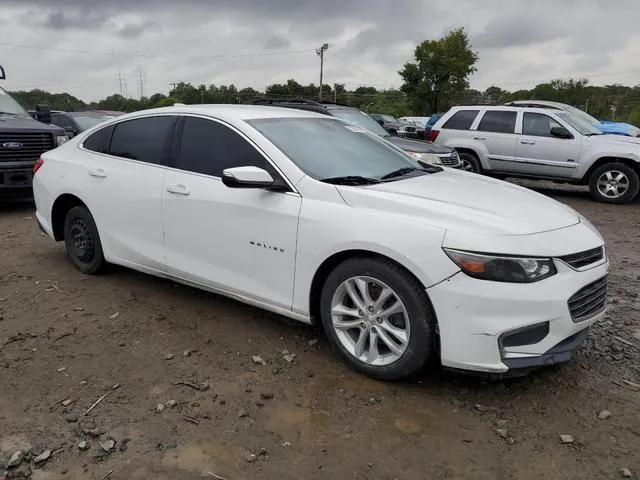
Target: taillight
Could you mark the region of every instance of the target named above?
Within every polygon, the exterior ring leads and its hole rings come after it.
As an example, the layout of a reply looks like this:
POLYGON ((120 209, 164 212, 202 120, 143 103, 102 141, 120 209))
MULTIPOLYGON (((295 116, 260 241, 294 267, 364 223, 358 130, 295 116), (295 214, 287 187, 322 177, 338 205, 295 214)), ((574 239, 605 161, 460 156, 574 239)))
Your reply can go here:
POLYGON ((430 129, 428 136, 428 141, 433 142, 435 142, 440 132, 437 130, 430 129))
POLYGON ((43 164, 44 162, 42 158, 38 158, 38 159, 35 163, 33 169, 33 174, 35 175, 36 173, 40 168, 43 164))

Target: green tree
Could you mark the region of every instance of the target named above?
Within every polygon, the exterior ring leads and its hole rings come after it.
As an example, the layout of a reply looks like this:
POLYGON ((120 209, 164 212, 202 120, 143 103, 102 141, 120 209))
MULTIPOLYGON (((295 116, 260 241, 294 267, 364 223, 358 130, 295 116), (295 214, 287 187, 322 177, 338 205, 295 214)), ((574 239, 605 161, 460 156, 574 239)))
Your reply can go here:
POLYGON ((408 95, 414 112, 436 113, 445 109, 452 98, 469 88, 469 76, 476 71, 475 65, 479 56, 474 52, 467 34, 463 28, 458 28, 450 32, 441 39, 424 41, 417 46, 414 53, 415 63, 406 63, 399 73, 405 82, 400 89, 408 95))

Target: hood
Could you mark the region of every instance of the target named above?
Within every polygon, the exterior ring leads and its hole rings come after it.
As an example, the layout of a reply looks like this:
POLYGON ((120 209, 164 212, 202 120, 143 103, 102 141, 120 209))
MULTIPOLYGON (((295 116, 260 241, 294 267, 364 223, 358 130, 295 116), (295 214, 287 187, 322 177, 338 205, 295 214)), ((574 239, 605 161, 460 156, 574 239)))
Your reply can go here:
POLYGON ((587 137, 588 141, 595 144, 603 144, 601 143, 612 144, 618 146, 622 143, 628 144, 629 146, 634 145, 640 147, 640 138, 613 134, 608 134, 604 133, 603 135, 598 135, 587 137))
POLYGON ((383 137, 388 141, 404 151, 408 151, 420 153, 432 153, 442 155, 452 153, 453 149, 435 144, 430 142, 415 140, 395 136, 383 137))
POLYGON ((17 132, 15 133, 24 132, 41 132, 50 133, 58 135, 65 135, 64 130, 59 127, 42 123, 29 117, 27 118, 20 118, 9 115, 0 115, 0 132, 17 132))
POLYGON ((568 207, 547 197, 524 188, 505 182, 470 173, 452 170, 447 170, 438 173, 363 187, 336 186, 345 201, 350 207, 396 216, 404 216, 411 220, 453 231, 501 235, 519 235, 543 232, 567 227, 580 223, 577 213, 568 207))
POLYGON ((640 129, 639 129, 633 125, 627 123, 607 121, 599 121, 601 122, 595 126, 606 134, 629 135, 635 137, 640 133, 640 129))

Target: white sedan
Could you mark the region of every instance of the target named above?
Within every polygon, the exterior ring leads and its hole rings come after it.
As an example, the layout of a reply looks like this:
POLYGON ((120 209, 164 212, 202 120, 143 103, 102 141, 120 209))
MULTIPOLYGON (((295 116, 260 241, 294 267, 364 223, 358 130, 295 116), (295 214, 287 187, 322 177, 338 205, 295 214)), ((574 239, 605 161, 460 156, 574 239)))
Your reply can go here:
POLYGON ((319 322, 331 344, 352 366, 371 377, 390 380, 406 377, 423 368, 432 355, 448 368, 496 374, 519 374, 540 366, 567 361, 572 351, 583 342, 590 326, 605 315, 608 263, 601 234, 584 218, 571 209, 537 193, 501 181, 436 166, 422 165, 388 142, 338 118, 303 111, 249 105, 170 106, 121 116, 84 132, 62 146, 43 155, 36 165, 33 186, 39 226, 54 240, 64 241, 70 260, 85 274, 97 273, 109 262, 205 289, 307 323, 319 322))

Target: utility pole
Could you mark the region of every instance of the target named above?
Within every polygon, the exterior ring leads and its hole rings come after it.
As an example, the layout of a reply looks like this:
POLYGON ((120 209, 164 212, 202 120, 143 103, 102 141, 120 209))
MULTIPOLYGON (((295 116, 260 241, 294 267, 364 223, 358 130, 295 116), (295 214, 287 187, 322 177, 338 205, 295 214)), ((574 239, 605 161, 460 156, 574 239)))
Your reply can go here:
POLYGON ((327 43, 324 43, 320 48, 316 49, 316 54, 320 56, 320 83, 319 96, 319 100, 322 101, 323 78, 323 67, 324 53, 329 47, 327 43))
POLYGON ((118 71, 117 78, 119 88, 119 92, 121 96, 124 96, 124 88, 123 77, 121 71, 118 71))
POLYGON ((337 85, 335 82, 333 86, 334 88, 334 103, 337 103, 337 85))
POLYGON ((138 65, 138 78, 139 82, 138 84, 140 99, 144 97, 145 77, 144 69, 143 69, 142 65, 138 65))

